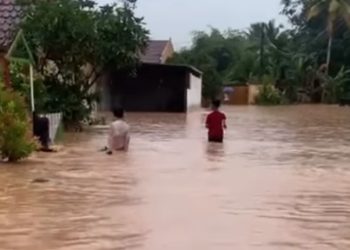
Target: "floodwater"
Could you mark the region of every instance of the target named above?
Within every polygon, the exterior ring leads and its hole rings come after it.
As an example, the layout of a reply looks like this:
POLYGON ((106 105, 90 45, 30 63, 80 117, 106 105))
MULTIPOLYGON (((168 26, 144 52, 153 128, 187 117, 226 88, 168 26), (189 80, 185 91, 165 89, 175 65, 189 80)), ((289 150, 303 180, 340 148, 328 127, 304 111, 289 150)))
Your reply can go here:
POLYGON ((57 154, 39 154, 18 165, 4 165, 0 167, 0 250, 180 250, 311 249, 320 250, 339 249, 350 250, 350 109, 331 106, 287 106, 283 107, 241 107, 225 108, 229 121, 224 145, 206 143, 206 132, 202 125, 206 112, 201 110, 187 115, 171 114, 129 114, 128 119, 132 126, 132 143, 129 152, 107 156, 97 150, 104 146, 105 130, 97 129, 84 134, 68 135, 63 149, 57 154), (45 179, 49 182, 32 182, 38 178, 45 179))

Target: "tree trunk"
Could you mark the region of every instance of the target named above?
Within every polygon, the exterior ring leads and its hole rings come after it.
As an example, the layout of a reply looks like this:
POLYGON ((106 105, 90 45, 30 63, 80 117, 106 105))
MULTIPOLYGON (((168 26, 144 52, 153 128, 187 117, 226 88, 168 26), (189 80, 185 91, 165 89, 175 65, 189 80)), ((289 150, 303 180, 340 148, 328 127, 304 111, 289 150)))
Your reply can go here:
POLYGON ((264 49, 265 37, 264 28, 264 24, 261 24, 261 30, 260 47, 260 74, 259 78, 260 76, 260 81, 261 81, 264 74, 264 49))
POLYGON ((329 70, 331 58, 332 49, 333 39, 333 32, 331 31, 329 35, 328 46, 327 51, 326 68, 326 72, 325 72, 327 76, 329 74, 329 70))

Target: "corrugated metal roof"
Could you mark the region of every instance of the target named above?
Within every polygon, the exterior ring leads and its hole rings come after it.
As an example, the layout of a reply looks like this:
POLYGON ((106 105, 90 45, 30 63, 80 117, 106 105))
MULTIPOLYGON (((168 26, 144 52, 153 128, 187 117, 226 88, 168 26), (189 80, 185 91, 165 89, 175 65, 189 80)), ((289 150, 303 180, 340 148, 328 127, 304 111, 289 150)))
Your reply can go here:
POLYGON ((169 41, 165 40, 150 40, 148 44, 146 49, 144 53, 141 57, 141 61, 144 63, 161 63, 161 57, 169 41))
POLYGON ((17 4, 16 5, 16 0, 0 0, 0 51, 6 51, 11 45, 15 37, 18 30, 19 25, 23 16, 23 11, 22 7, 17 4))

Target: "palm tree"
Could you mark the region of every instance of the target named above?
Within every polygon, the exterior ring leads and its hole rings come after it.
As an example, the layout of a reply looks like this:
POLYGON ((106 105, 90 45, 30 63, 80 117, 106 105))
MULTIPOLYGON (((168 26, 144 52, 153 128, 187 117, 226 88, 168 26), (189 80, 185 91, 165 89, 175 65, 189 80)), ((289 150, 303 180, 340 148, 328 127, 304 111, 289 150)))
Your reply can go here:
POLYGON ((255 23, 251 25, 247 33, 246 34, 248 38, 248 40, 255 42, 254 47, 257 43, 259 47, 259 53, 260 69, 259 76, 260 80, 261 80, 264 74, 265 68, 265 53, 266 33, 266 28, 267 24, 262 22, 260 23, 255 23))
POLYGON ((310 20, 327 12, 327 28, 326 28, 328 35, 328 46, 327 50, 326 69, 326 74, 328 74, 330 64, 332 48, 335 24, 336 20, 340 18, 346 21, 347 24, 350 25, 350 0, 316 0, 312 2, 312 3, 308 11, 307 17, 309 21, 310 20))
POLYGON ((282 31, 283 25, 276 25, 275 21, 272 20, 266 23, 258 23, 252 24, 246 34, 247 39, 252 42, 251 48, 257 52, 260 65, 260 70, 259 74, 260 80, 264 74, 271 74, 271 69, 273 66, 275 73, 280 71, 283 66, 281 61, 286 57, 288 57, 286 50, 288 45, 289 39, 289 35, 288 31, 282 31))

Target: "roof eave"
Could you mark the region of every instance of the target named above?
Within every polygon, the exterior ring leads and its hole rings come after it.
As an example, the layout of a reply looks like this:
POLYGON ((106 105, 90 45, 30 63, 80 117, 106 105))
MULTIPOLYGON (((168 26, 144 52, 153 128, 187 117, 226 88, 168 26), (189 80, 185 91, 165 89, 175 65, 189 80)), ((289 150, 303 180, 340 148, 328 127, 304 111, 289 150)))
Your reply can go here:
POLYGON ((203 72, 193 66, 184 64, 169 64, 153 63, 146 63, 142 62, 142 64, 146 65, 150 65, 164 67, 173 67, 184 68, 188 69, 192 73, 198 77, 202 77, 203 73, 203 72))

